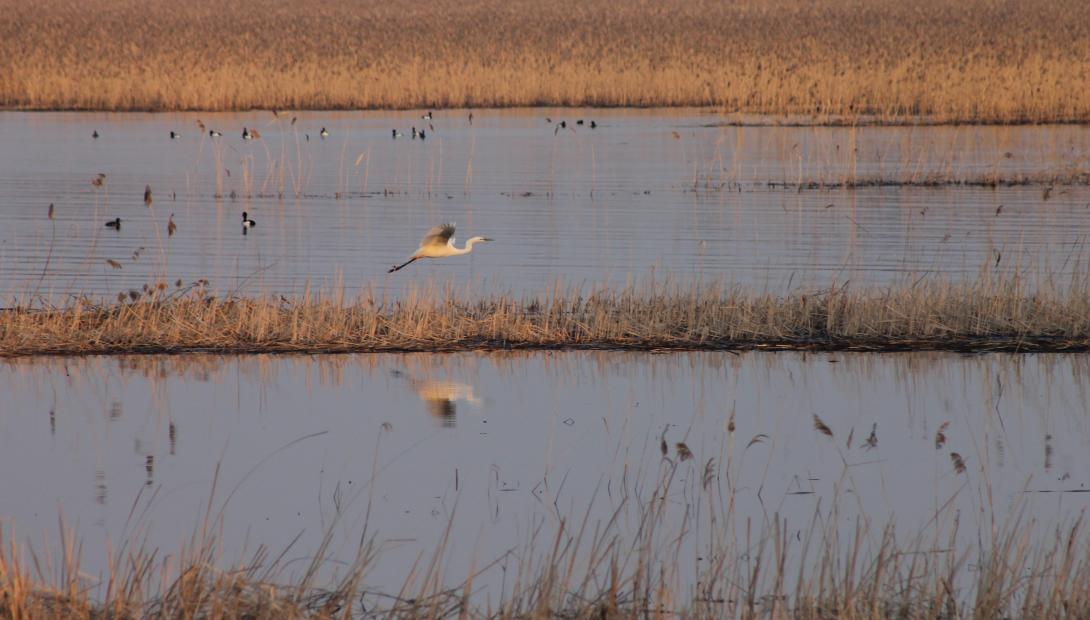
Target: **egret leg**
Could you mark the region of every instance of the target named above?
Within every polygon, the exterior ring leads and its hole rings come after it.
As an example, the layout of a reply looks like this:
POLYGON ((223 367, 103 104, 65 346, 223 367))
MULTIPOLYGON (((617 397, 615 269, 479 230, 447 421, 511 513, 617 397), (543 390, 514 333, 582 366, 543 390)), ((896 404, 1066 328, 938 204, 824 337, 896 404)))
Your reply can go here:
POLYGON ((419 257, 413 257, 404 263, 391 267, 388 271, 388 273, 392 273, 401 269, 415 261, 419 257))

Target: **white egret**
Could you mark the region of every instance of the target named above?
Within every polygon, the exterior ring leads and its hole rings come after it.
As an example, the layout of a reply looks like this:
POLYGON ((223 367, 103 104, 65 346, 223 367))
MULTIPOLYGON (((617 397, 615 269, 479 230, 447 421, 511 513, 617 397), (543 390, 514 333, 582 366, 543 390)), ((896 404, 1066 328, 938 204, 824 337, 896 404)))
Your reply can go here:
POLYGON ((473 237, 467 240, 463 248, 457 248, 454 244, 455 225, 451 223, 446 223, 434 227, 427 232, 416 252, 405 263, 391 267, 387 273, 394 272, 421 258, 440 258, 467 254, 471 252, 475 243, 492 241, 492 239, 478 236, 473 237))

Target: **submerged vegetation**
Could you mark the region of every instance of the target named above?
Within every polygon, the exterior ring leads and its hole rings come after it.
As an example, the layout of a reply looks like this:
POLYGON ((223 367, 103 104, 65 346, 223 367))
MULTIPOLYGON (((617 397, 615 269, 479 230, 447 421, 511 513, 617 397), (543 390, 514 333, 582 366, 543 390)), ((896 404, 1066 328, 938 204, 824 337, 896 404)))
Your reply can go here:
POLYGON ((604 288, 589 291, 558 285, 544 295, 519 299, 504 295, 480 296, 443 289, 414 290, 396 299, 386 299, 369 290, 351 301, 341 294, 244 298, 212 295, 203 284, 173 288, 164 283, 121 294, 110 304, 79 297, 58 307, 24 303, 0 312, 0 355, 136 353, 163 353, 189 351, 268 352, 449 351, 483 349, 603 348, 641 350, 663 349, 920 350, 1076 351, 1090 349, 1090 295, 1082 282, 1031 286, 1014 274, 983 270, 977 279, 956 283, 927 276, 887 288, 855 288, 849 282, 819 291, 802 291, 780 295, 714 283, 686 285, 650 280, 618 289, 604 288))
POLYGON ((10 108, 124 110, 356 109, 363 108, 558 106, 714 106, 728 112, 796 115, 802 122, 849 122, 866 116, 880 122, 1066 122, 1090 120, 1090 92, 1081 87, 1090 71, 1090 18, 1079 0, 1061 0, 1045 3, 931 0, 916 3, 825 0, 745 0, 741 2, 539 2, 486 0, 423 3, 404 0, 367 5, 341 0, 314 2, 252 0, 226 5, 208 0, 181 3, 99 0, 73 7, 67 0, 1 1, 0 31, 0 105, 10 108))

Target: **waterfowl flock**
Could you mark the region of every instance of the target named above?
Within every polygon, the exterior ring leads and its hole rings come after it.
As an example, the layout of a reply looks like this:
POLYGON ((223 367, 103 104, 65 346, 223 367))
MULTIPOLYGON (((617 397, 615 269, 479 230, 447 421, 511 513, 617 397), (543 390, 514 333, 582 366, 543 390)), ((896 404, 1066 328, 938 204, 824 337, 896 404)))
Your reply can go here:
MULTIPOLYGON (((443 258, 468 254, 473 250, 475 244, 493 240, 489 238, 478 236, 469 238, 461 248, 457 247, 454 238, 455 226, 452 222, 433 227, 427 232, 416 251, 404 262, 389 268, 388 273, 393 273, 420 259, 427 258, 443 258)), ((428 131, 435 132, 433 124, 434 113, 428 110, 420 118, 428 123, 426 128, 409 127, 412 139, 426 140, 428 131)), ((587 126, 595 130, 599 125, 593 120, 576 119, 571 127, 566 119, 555 124, 554 135, 565 129, 575 132, 575 126, 587 126)), ((246 210, 241 213, 241 229, 244 236, 257 225, 246 210)), ((246 141, 261 139, 260 131, 244 125, 240 137, 246 141)), ((219 131, 208 128, 198 120, 201 136, 206 131, 209 138, 221 138, 223 134, 219 131)), ((172 237, 178 229, 172 212, 167 221, 167 236, 172 237)), ((119 216, 105 222, 106 227, 119 231, 123 222, 119 216)), ((144 204, 150 208, 153 203, 152 191, 149 184, 144 190, 144 204)), ((92 184, 97 187, 105 186, 106 174, 100 174, 92 179, 92 184)), ((332 133, 323 125, 317 134, 323 141, 332 133)), ((392 139, 404 138, 404 133, 396 127, 390 130, 392 139)), ((180 140, 184 135, 176 130, 169 130, 170 140, 180 140)), ((101 135, 96 128, 91 135, 92 139, 98 140, 101 135)), ((467 118, 469 125, 473 126, 474 114, 469 112, 467 118)), ((553 119, 546 116, 545 121, 552 125, 553 119)), ((297 118, 291 117, 291 126, 295 125, 297 118)), ((279 112, 272 112, 279 119, 279 112)), ((303 134, 308 142, 309 134, 303 134)), ((52 204, 49 212, 52 219, 52 204)))

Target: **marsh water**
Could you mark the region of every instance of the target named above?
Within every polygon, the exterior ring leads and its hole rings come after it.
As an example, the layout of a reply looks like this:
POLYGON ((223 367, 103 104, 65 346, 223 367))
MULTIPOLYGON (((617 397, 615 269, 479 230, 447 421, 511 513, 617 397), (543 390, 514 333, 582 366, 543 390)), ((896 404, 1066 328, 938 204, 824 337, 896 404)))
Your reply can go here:
POLYGON ((533 293, 553 284, 614 284, 655 274, 686 281, 716 279, 775 290, 798 285, 825 287, 836 281, 878 285, 924 274, 973 277, 984 267, 1066 276, 1080 267, 1090 223, 1090 135, 1082 127, 775 127, 783 119, 764 119, 765 126, 730 126, 708 111, 536 110, 492 111, 437 111, 429 121, 416 112, 177 114, 0 113, 0 286, 4 295, 116 294, 151 282, 206 279, 221 293, 261 294, 340 289, 388 294, 427 284, 496 292, 533 293), (467 257, 419 264, 389 277, 385 270, 411 253, 427 229, 446 220, 457 223, 459 240, 478 234, 496 239, 467 257), (258 226, 244 237, 240 223, 245 210, 258 226), (243 127, 259 130, 260 139, 242 140, 243 127), (119 216, 123 225, 116 232, 103 224, 119 216), (426 139, 412 139, 411 127, 425 130, 426 139), (147 186, 153 191, 150 209, 142 200, 147 186), (829 188, 845 182, 877 186, 829 188), (992 181, 999 186, 959 185, 992 181))
MULTIPOLYGON (((553 352, 425 355, 47 357, 3 360, 0 375, 0 528, 47 550, 59 537, 58 515, 83 541, 83 572, 98 575, 124 540, 172 554, 212 517, 228 564, 262 546, 286 553, 288 571, 303 571, 328 531, 333 537, 331 565, 350 560, 364 534, 379 543, 381 562, 368 575, 369 587, 396 591, 416 560, 433 552, 450 528, 443 574, 455 583, 490 560, 519 557, 564 522, 609 523, 621 541, 638 536, 639 507, 666 467, 679 479, 668 503, 683 510, 712 496, 740 539, 782 517, 797 534, 819 513, 896 525, 909 533, 955 519, 968 545, 1005 515, 1029 514, 1041 524, 1066 524, 1088 506, 1088 357, 1076 355, 830 354, 553 352)), ((879 285, 924 277, 973 278, 984 269, 1051 283, 1086 272, 1085 242, 1090 229, 1090 135, 1081 127, 856 127, 732 126, 703 111, 514 110, 465 112, 323 113, 170 114, 0 113, 0 293, 14 301, 61 300, 72 293, 109 297, 147 283, 206 280, 222 295, 298 294, 308 289, 397 295, 411 287, 445 286, 485 293, 536 294, 555 284, 616 285, 654 275, 689 282, 713 279, 774 290, 847 281, 879 285), (459 239, 482 234, 496 239, 465 257, 419 263, 388 277, 385 269, 408 256, 428 227, 456 221, 459 239), (245 210, 258 224, 244 236, 239 222, 245 210), (260 139, 242 140, 242 127, 259 130, 260 139), (103 226, 120 216, 120 231, 103 226)), ((686 546, 681 561, 698 563, 699 548, 686 546)))
MULTIPOLYGON (((648 492, 662 467, 677 462, 679 481, 668 499, 679 506, 696 501, 702 480, 731 501, 732 524, 758 532, 778 515, 792 532, 805 531, 817 510, 835 506, 847 525, 859 516, 878 526, 893 520, 910 534, 961 515, 961 536, 969 543, 1011 514, 1026 514, 1042 524, 1065 523, 1089 506, 1088 358, 1079 355, 829 354, 587 352, 583 353, 266 356, 223 357, 204 355, 13 359, 0 366, 0 493, 4 526, 31 542, 58 538, 58 511, 83 539, 84 571, 104 569, 108 545, 137 538, 164 554, 172 554, 203 525, 209 500, 221 522, 227 564, 265 544, 302 571, 326 531, 335 533, 334 556, 353 554, 364 529, 381 541, 381 560, 368 575, 369 587, 397 589, 419 555, 430 556, 451 527, 445 577, 457 584, 470 570, 527 545, 535 526, 549 533, 562 519, 602 526, 624 498, 648 492), (693 458, 679 462, 675 443, 684 441, 693 458), (832 437, 814 430, 814 414, 829 427, 832 437), (957 472, 950 453, 961 456, 966 470, 957 472), (668 462, 659 451, 662 439, 668 443, 668 462)), ((631 514, 616 526, 621 539, 636 536, 640 519, 631 514)))

